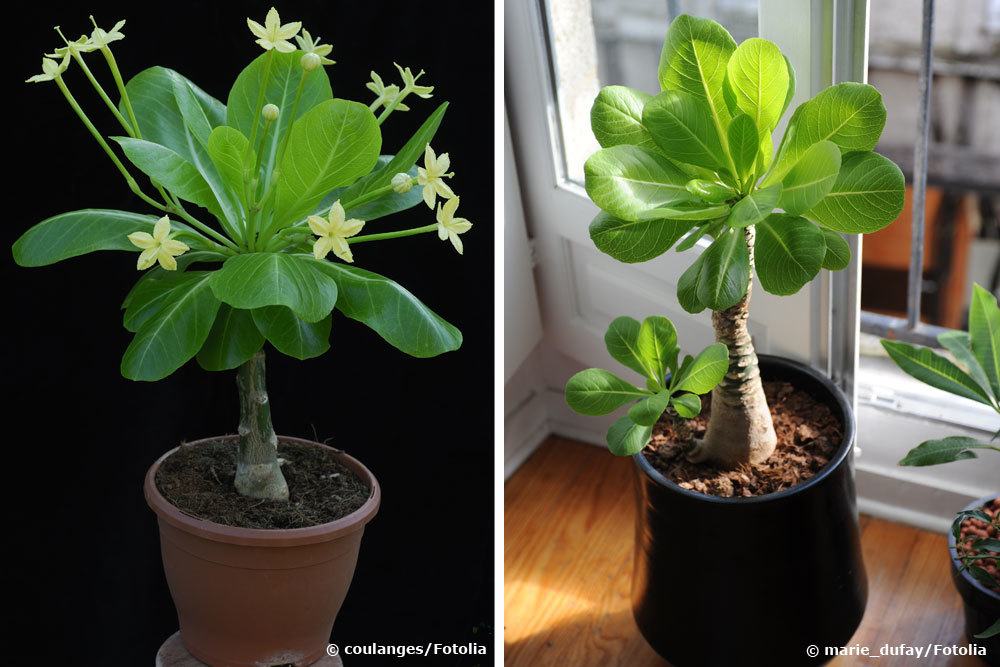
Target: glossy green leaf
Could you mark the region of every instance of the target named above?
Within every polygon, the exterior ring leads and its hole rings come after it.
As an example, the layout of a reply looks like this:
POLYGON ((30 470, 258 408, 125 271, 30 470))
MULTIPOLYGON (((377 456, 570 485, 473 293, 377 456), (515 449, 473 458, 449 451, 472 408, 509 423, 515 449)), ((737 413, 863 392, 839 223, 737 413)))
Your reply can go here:
POLYGON ((389 343, 406 354, 421 358, 430 357, 458 349, 462 343, 462 333, 431 310, 406 289, 384 276, 352 266, 325 261, 307 260, 315 261, 326 274, 335 280, 339 289, 336 307, 343 314, 370 327, 389 343))
POLYGON ((903 207, 904 197, 904 177, 898 166, 878 153, 846 153, 836 181, 828 194, 803 214, 826 228, 845 233, 870 233, 882 229, 897 219, 903 207))
POLYGON ((703 267, 700 273, 697 286, 697 298, 699 302, 715 311, 725 310, 739 302, 746 293, 750 278, 750 273, 748 249, 742 230, 728 230, 716 239, 702 255, 703 267))
POLYGON ((332 325, 332 315, 313 323, 305 322, 294 314, 290 309, 278 305, 252 310, 252 318, 257 328, 274 347, 284 354, 302 360, 320 356, 330 349, 329 341, 332 325))
POLYGON ((232 308, 225 304, 221 304, 209 334, 197 355, 198 364, 207 371, 220 371, 234 369, 249 360, 263 346, 264 338, 256 326, 250 311, 232 308))
POLYGON ((652 427, 635 424, 627 415, 616 421, 610 428, 606 436, 609 449, 612 453, 618 456, 632 456, 642 450, 649 441, 652 434, 652 427))
POLYGON ((276 229, 290 224, 309 214, 331 189, 341 186, 348 185, 369 172, 376 163, 381 145, 381 134, 375 117, 366 105, 350 101, 334 99, 319 104, 306 113, 292 126, 287 148, 282 158, 275 197, 276 229))
POLYGON ((695 260, 683 273, 677 282, 677 297, 679 303, 685 311, 694 314, 702 312, 708 306, 698 297, 698 288, 701 282, 704 265, 704 252, 695 259, 695 260))
POLYGON ((199 272, 199 279, 188 282, 184 289, 173 290, 156 315, 141 326, 125 352, 121 364, 121 372, 124 377, 134 380, 153 381, 159 380, 171 374, 197 353, 210 333, 220 304, 210 288, 213 272, 199 272))
POLYGON ((567 404, 575 411, 582 414, 594 416, 607 414, 633 400, 646 397, 649 393, 639 389, 606 370, 591 368, 580 372, 571 377, 567 383, 565 393, 567 404))
POLYGON ((643 426, 653 426, 667 408, 670 401, 670 394, 667 390, 663 390, 652 396, 643 399, 632 406, 628 412, 628 418, 638 425, 643 426))
POLYGON ((729 206, 725 204, 709 205, 702 202, 679 202, 675 204, 649 209, 639 214, 639 220, 698 221, 711 220, 727 216, 730 210, 729 206))
POLYGON ((699 223, 699 226, 693 229, 676 247, 676 252, 683 252, 695 246, 703 237, 707 236, 713 239, 720 235, 726 226, 726 218, 713 221, 699 223))
MULTIPOLYGON (((347 217, 360 219, 369 222, 409 209, 423 202, 421 187, 414 187, 406 193, 398 193, 392 190, 373 200, 356 206, 349 206, 346 210, 347 217)), ((417 176, 417 167, 411 167, 408 172, 396 172, 400 173, 406 173, 412 178, 417 176)))
POLYGON ((702 179, 691 179, 685 186, 689 193, 702 201, 713 204, 723 203, 737 195, 735 191, 732 187, 722 183, 709 181, 702 179))
POLYGON ((647 150, 656 151, 657 147, 649 132, 642 124, 643 108, 652 96, 644 92, 623 86, 606 86, 601 89, 591 109, 591 126, 595 137, 600 145, 605 148, 622 144, 639 146, 647 150))
POLYGON ((715 343, 702 350, 682 371, 678 371, 676 378, 672 381, 670 389, 673 393, 687 392, 695 394, 704 394, 709 392, 722 381, 729 368, 729 356, 727 346, 721 343, 715 343))
POLYGON ((596 151, 585 163, 585 186, 590 197, 601 209, 618 218, 625 220, 637 220, 640 213, 646 210, 692 200, 692 196, 686 189, 686 184, 690 178, 666 158, 634 146, 620 145, 596 151))
POLYGON ((987 443, 978 442, 975 438, 961 436, 952 436, 947 438, 926 441, 909 451, 905 457, 899 461, 899 465, 908 466, 920 466, 935 465, 968 459, 976 458, 976 453, 972 450, 979 449, 999 450, 998 448, 987 443))
POLYGON ((143 274, 129 293, 124 304, 123 326, 129 331, 135 333, 147 322, 154 318, 172 298, 172 293, 178 290, 183 291, 190 289, 192 282, 201 282, 204 278, 204 272, 169 271, 154 269, 143 274))
POLYGON ((971 337, 967 332, 961 331, 949 330, 938 335, 937 340, 941 346, 951 352, 961 366, 986 393, 993 393, 992 386, 985 370, 973 352, 971 337))
POLYGON ((237 129, 227 126, 220 126, 212 129, 207 142, 207 151, 224 183, 233 193, 242 193, 244 186, 244 174, 251 172, 256 160, 256 154, 252 149, 248 151, 248 138, 237 129))
POLYGON ((905 343, 883 339, 881 343, 895 363, 905 372, 924 383, 941 390, 989 405, 990 401, 988 395, 972 378, 949 360, 925 347, 915 347, 905 343))
POLYGON ((779 117, 779 120, 785 114, 794 96, 796 85, 796 79, 794 69, 790 61, 787 56, 783 56, 786 64, 786 70, 788 74, 788 86, 786 94, 779 117))
POLYGON ((642 122, 652 136, 653 140, 670 158, 681 162, 715 170, 728 164, 719 134, 712 122, 711 111, 704 99, 682 92, 666 90, 649 101, 643 109, 642 122))
POLYGON ((767 188, 759 189, 742 199, 733 206, 726 220, 729 226, 735 228, 742 228, 759 223, 767 218, 777 205, 782 192, 781 184, 767 188))
POLYGON ((973 352, 986 374, 995 397, 1000 401, 1000 308, 994 295, 974 282, 969 315, 969 333, 973 352))
POLYGON ((676 329, 671 321, 665 317, 659 316, 651 316, 644 319, 639 329, 636 344, 640 356, 649 370, 652 378, 658 383, 662 383, 668 370, 676 370, 678 350, 676 329))
POLYGON ((645 358, 640 351, 638 341, 641 324, 638 320, 627 316, 620 316, 612 321, 607 330, 604 337, 605 345, 611 357, 628 368, 646 377, 655 379, 655 374, 645 358))
POLYGON ((702 403, 700 397, 694 394, 687 393, 675 396, 671 398, 670 404, 680 417, 688 419, 696 417, 700 414, 702 407, 702 403))
POLYGON ((972 636, 978 639, 989 639, 1000 635, 1000 618, 997 618, 986 630, 972 636))
POLYGON ((13 245, 12 250, 15 261, 21 266, 30 267, 44 266, 73 257, 101 250, 139 251, 126 237, 131 233, 141 231, 150 233, 158 217, 122 211, 102 209, 86 209, 60 214, 46 219, 26 231, 13 245))
POLYGON ((729 150, 737 170, 737 175, 741 181, 747 182, 752 175, 761 149, 762 137, 754 121, 749 115, 741 113, 735 116, 729 126, 727 131, 729 150))
POLYGON ((759 38, 749 38, 738 45, 727 63, 726 82, 736 109, 750 116, 756 127, 769 132, 776 126, 783 110, 789 86, 789 74, 786 59, 775 43, 759 38))
POLYGON ((316 322, 330 313, 338 299, 338 284, 318 268, 318 263, 308 257, 279 253, 247 253, 232 257, 226 261, 211 282, 212 289, 218 299, 236 308, 251 310, 268 306, 286 306, 307 322, 316 322))
POLYGON ((123 137, 113 137, 133 164, 149 177, 182 199, 206 208, 219 216, 223 215, 220 206, 210 186, 199 171, 183 157, 167 147, 148 141, 123 137))
POLYGON ((838 271, 844 269, 850 264, 851 258, 851 250, 846 240, 838 233, 825 228, 821 230, 825 243, 825 252, 822 267, 832 271, 838 271))
POLYGON ((826 196, 833 188, 841 168, 841 154, 837 145, 830 141, 819 141, 808 148, 792 169, 787 172, 782 182, 782 187, 778 204, 787 214, 798 215, 811 208, 826 196))
POLYGON ((762 286, 767 292, 778 295, 789 295, 797 292, 818 274, 827 252, 822 231, 813 223, 803 218, 786 214, 774 214, 756 227, 756 270, 762 286))
POLYGON ((598 249, 619 261, 630 263, 643 262, 663 254, 692 227, 692 223, 687 221, 652 220, 628 221, 614 217, 602 211, 592 221, 589 228, 590 237, 598 249))

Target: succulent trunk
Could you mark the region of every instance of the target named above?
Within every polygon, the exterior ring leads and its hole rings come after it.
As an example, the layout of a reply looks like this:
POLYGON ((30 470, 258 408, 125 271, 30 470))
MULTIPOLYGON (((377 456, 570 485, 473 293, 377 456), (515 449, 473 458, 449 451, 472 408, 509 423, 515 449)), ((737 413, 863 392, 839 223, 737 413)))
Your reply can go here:
POLYGON ((273 428, 265 379, 266 374, 264 350, 260 350, 253 357, 238 368, 237 375, 241 412, 236 469, 235 486, 240 494, 253 498, 277 500, 287 500, 289 496, 288 487, 281 470, 277 455, 277 437, 273 428))
POLYGON ((748 327, 749 305, 751 301, 755 230, 752 225, 744 230, 749 253, 750 277, 745 296, 728 310, 712 312, 712 319, 717 341, 726 345, 729 353, 729 368, 723 380, 712 392, 710 419, 704 439, 698 442, 688 457, 693 461, 705 461, 731 468, 743 463, 756 463, 766 460, 774 450, 777 440, 759 373, 758 361, 748 327))

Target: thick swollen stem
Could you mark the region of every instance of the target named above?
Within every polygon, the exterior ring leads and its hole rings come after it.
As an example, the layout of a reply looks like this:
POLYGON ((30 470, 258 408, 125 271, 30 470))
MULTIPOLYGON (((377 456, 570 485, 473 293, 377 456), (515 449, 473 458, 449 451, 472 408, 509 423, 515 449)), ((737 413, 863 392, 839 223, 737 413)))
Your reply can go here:
POLYGON ((758 463, 767 459, 775 449, 777 440, 759 373, 758 361, 748 327, 749 306, 751 299, 755 231, 752 225, 745 230, 750 259, 751 279, 745 295, 739 303, 724 311, 713 312, 712 319, 717 341, 726 345, 729 352, 729 369, 723 380, 712 392, 711 412, 705 438, 697 443, 689 456, 690 460, 711 462, 729 468, 746 463, 758 463))
POLYGON ((240 494, 253 498, 277 500, 287 500, 289 496, 288 487, 281 470, 277 455, 277 437, 273 428, 265 382, 265 356, 262 349, 238 368, 237 377, 241 408, 235 486, 240 494))

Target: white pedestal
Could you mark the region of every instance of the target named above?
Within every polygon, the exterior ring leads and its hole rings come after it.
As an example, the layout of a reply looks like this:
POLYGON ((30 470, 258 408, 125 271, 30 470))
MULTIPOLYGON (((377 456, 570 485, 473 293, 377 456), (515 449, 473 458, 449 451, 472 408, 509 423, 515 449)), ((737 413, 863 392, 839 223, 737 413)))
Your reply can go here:
MULTIPOLYGON (((193 657, 186 649, 182 643, 179 631, 169 637, 160 648, 156 657, 155 667, 210 667, 193 657)), ((343 663, 340 657, 324 656, 309 667, 343 667, 343 663)))

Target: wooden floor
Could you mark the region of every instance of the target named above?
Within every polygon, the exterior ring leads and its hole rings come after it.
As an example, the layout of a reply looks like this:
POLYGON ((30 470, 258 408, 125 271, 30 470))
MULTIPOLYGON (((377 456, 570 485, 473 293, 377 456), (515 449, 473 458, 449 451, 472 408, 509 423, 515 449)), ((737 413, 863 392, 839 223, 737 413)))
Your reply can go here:
MULTIPOLYGON (((505 492, 505 664, 511 667, 567 666, 572 667, 662 667, 666 665, 640 637, 632 619, 629 602, 634 512, 631 460, 613 457, 605 449, 552 437, 507 482, 505 492)), ((950 580, 945 536, 862 516, 862 540, 870 590, 866 615, 852 642, 871 647, 874 653, 883 645, 964 644, 961 601, 950 580)), ((964 667, 983 664, 976 658, 896 658, 840 657, 830 664, 838 667, 873 664, 964 667)))

